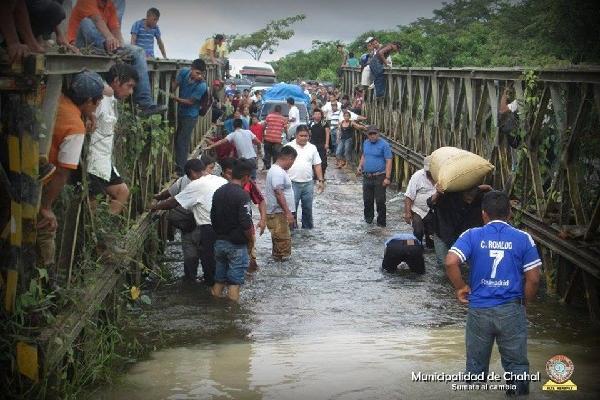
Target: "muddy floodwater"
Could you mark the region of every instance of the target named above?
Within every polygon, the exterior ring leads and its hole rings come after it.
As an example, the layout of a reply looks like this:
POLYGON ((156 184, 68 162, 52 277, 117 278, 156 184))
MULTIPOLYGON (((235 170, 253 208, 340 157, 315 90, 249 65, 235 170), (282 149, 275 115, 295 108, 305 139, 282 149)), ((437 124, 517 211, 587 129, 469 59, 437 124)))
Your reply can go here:
MULTIPOLYGON (((402 220, 402 201, 391 201, 388 207, 388 228, 377 228, 362 221, 362 192, 359 180, 347 173, 332 171, 333 178, 323 195, 316 195, 314 207, 315 229, 293 233, 293 257, 285 264, 270 260, 271 241, 268 231, 257 241, 260 270, 243 286, 240 305, 210 297, 205 287, 188 287, 176 282, 161 285, 151 296, 152 302, 140 322, 139 339, 156 344, 157 349, 144 360, 133 365, 111 386, 100 388, 91 395, 96 399, 275 399, 385 399, 504 398, 504 390, 454 390, 452 383, 413 381, 413 373, 458 373, 464 370, 464 327, 466 309, 456 302, 453 291, 442 270, 436 266, 434 252, 427 252, 427 274, 418 277, 405 270, 396 275, 383 274, 380 269, 385 239, 394 233, 411 230, 402 220)), ((596 399, 600 392, 599 331, 588 324, 585 311, 564 307, 554 299, 543 296, 540 302, 528 307, 530 372, 540 372, 540 382, 532 382, 530 399, 596 399), (575 368, 572 380, 580 390, 568 393, 542 392, 542 386, 548 379, 545 362, 557 353, 572 358, 575 368)), ((503 370, 495 347, 489 368, 502 376, 503 370)), ((181 258, 179 245, 169 247, 169 257, 181 258)), ((173 261, 173 268, 180 273, 181 264, 173 261)), ((388 199, 394 197, 394 192, 388 190, 388 199)))

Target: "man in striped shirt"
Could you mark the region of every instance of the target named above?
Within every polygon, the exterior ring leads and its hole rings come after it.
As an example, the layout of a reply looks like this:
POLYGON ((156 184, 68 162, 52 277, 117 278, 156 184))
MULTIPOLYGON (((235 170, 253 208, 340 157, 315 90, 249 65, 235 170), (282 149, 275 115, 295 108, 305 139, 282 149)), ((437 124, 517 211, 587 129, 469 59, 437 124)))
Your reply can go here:
POLYGON ((276 105, 273 112, 267 115, 264 122, 265 126, 264 137, 264 157, 263 161, 265 170, 269 169, 272 162, 275 162, 278 154, 282 147, 282 134, 287 125, 288 121, 281 113, 281 105, 276 105))
POLYGON ((167 58, 165 47, 161 37, 161 33, 157 24, 160 16, 159 10, 155 8, 150 8, 147 12, 146 18, 136 21, 131 28, 131 44, 136 45, 144 49, 147 57, 155 57, 154 52, 154 39, 156 38, 157 43, 162 54, 163 58, 167 58))
POLYGON ((330 150, 334 155, 336 151, 337 139, 338 128, 339 122, 343 117, 341 111, 338 106, 338 103, 332 101, 331 106, 331 110, 328 115, 327 120, 330 130, 330 136, 331 134, 330 143, 330 150))

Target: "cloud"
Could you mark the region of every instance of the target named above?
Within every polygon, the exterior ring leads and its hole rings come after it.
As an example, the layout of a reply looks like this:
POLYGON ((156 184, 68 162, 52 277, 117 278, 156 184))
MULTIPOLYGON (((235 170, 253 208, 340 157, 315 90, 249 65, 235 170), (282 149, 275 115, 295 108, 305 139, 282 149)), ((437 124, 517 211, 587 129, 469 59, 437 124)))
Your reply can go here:
MULTIPOLYGON (((431 17, 433 10, 442 7, 442 0, 410 0, 406 1, 378 0, 359 1, 353 0, 251 0, 157 0, 151 1, 131 0, 127 2, 122 29, 124 37, 128 40, 131 26, 137 20, 145 17, 146 10, 150 7, 157 7, 162 14, 159 23, 169 58, 188 59, 196 58, 200 47, 205 39, 217 33, 250 33, 266 25, 268 21, 301 13, 306 14, 307 19, 294 25, 296 34, 293 38, 282 43, 273 55, 267 54, 263 55, 263 61, 274 60, 294 51, 311 49, 312 40, 339 40, 349 42, 362 33, 369 30, 390 29, 413 22, 420 17, 431 17)), ((231 57, 242 58, 248 57, 244 52, 237 52, 231 57)))

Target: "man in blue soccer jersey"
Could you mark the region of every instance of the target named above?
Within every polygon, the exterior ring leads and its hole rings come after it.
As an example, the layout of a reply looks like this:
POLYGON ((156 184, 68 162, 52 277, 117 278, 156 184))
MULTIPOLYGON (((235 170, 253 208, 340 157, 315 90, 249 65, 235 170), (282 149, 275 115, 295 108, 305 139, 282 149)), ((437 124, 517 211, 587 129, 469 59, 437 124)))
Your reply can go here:
MULTIPOLYGON (((466 328, 466 369, 468 373, 479 374, 483 372, 487 376, 491 351, 495 339, 501 356, 501 362, 505 371, 520 374, 529 372, 529 363, 527 357, 527 325, 525 305, 534 300, 539 285, 541 261, 534 242, 529 234, 513 227, 506 222, 510 215, 510 205, 508 196, 504 192, 490 191, 484 195, 482 203, 482 216, 485 226, 469 229, 462 234, 450 249, 446 258, 446 272, 456 291, 456 296, 460 302, 469 305, 466 328), (460 263, 468 262, 470 267, 469 286, 462 280, 460 269, 460 263)), ((516 385, 517 389, 506 393, 520 395, 529 393, 529 380, 515 380, 506 383, 516 385)))

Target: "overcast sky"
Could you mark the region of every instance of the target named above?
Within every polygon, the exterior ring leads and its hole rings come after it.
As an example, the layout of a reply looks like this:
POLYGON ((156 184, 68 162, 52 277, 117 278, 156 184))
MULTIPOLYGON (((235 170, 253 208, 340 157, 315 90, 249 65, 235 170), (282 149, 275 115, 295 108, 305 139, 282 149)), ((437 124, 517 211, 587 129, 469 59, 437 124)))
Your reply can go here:
MULTIPOLYGON (((131 27, 134 21, 145 17, 146 10, 150 7, 157 7, 161 13, 159 24, 169 58, 192 59, 197 57, 198 49, 206 38, 216 33, 250 33, 265 26, 268 21, 301 13, 307 15, 305 20, 293 26, 296 33, 292 39, 282 42, 274 55, 264 54, 261 61, 275 60, 291 52, 303 49, 310 49, 313 40, 339 40, 348 43, 361 33, 369 30, 390 29, 413 22, 420 17, 432 17, 432 10, 442 7, 442 1, 431 0, 242 0, 128 0, 122 24, 123 36, 129 41, 131 27)), ((233 53, 232 58, 247 58, 244 52, 233 53)), ((161 55, 157 48, 155 53, 161 55)))

